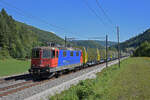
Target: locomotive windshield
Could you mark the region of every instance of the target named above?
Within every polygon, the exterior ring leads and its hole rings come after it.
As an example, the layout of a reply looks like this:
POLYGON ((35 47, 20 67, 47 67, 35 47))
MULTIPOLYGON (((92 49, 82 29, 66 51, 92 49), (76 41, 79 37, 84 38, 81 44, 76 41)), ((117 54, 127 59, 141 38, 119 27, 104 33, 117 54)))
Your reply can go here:
POLYGON ((50 58, 51 56, 51 51, 49 50, 43 50, 42 58, 50 58))
POLYGON ((32 52, 32 58, 40 58, 40 50, 37 49, 33 49, 32 52))

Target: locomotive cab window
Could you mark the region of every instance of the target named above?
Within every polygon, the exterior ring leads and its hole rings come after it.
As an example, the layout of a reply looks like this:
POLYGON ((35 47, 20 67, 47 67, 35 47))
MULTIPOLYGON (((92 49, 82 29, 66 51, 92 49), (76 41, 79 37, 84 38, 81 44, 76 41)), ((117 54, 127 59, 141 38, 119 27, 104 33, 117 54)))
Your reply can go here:
POLYGON ((73 56, 73 51, 71 51, 70 56, 73 56))
POLYGON ((63 57, 66 57, 66 51, 63 51, 63 57))
POLYGON ((40 58, 40 50, 34 49, 32 51, 32 58, 40 58))
POLYGON ((76 55, 77 56, 79 56, 79 52, 77 50, 76 55))
POLYGON ((42 58, 50 58, 50 50, 43 50, 43 53, 42 58))
POLYGON ((52 50, 52 56, 50 57, 55 58, 55 50, 52 50))

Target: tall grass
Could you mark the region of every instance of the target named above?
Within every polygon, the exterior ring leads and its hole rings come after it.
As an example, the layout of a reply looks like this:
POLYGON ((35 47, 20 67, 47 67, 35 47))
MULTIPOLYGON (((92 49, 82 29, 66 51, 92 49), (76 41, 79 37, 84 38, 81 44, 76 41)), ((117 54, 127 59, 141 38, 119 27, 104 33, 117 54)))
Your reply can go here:
POLYGON ((150 90, 150 78, 149 80, 150 72, 150 66, 149 68, 150 62, 150 58, 130 58, 121 62, 121 66, 120 68, 116 65, 113 66, 103 70, 102 72, 98 73, 97 72, 97 77, 94 79, 90 79, 83 81, 81 81, 78 85, 74 86, 73 86, 68 90, 64 91, 60 94, 56 94, 55 96, 50 97, 50 100, 149 100, 150 98, 150 94, 149 96, 150 90))

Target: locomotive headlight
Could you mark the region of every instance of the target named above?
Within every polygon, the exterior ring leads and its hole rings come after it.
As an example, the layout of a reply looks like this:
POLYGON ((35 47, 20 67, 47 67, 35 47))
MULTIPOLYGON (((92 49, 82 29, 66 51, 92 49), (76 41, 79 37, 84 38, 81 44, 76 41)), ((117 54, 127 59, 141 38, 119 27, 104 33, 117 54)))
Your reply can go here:
POLYGON ((49 72, 49 69, 45 70, 48 72, 49 72))
POLYGON ((38 73, 40 73, 40 69, 39 68, 38 73))

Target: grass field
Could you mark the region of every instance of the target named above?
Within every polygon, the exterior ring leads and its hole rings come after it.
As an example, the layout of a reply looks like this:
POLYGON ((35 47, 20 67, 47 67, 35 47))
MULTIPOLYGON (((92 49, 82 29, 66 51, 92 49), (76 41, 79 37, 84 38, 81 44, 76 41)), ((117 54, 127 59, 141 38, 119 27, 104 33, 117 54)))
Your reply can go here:
POLYGON ((117 68, 119 67, 115 65, 106 69, 105 68, 102 72, 98 73, 96 79, 90 79, 83 81, 81 81, 78 85, 74 86, 73 85, 70 89, 63 92, 52 97, 50 97, 50 100, 150 100, 150 58, 129 58, 121 62, 121 68, 117 68))
POLYGON ((29 61, 25 60, 27 61, 12 59, 9 59, 5 60, 0 60, 0 77, 3 76, 11 75, 16 74, 22 73, 28 71, 28 70, 30 66, 30 61, 28 60, 29 61))

